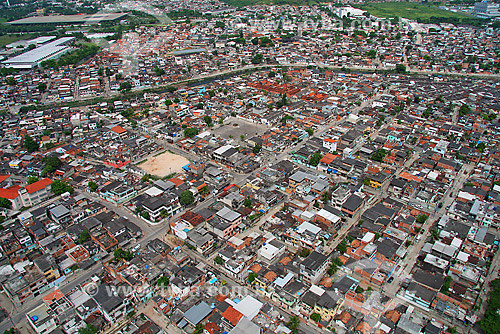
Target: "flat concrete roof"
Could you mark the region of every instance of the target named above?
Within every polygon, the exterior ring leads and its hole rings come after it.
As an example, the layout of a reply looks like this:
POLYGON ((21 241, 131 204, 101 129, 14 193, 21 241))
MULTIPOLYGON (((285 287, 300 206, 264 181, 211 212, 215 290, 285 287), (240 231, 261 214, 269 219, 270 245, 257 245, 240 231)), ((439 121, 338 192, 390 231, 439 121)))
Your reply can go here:
POLYGON ((9 22, 7 23, 12 25, 35 24, 83 24, 87 23, 90 24, 97 23, 103 21, 111 21, 119 19, 127 15, 127 13, 99 13, 97 14, 65 15, 36 16, 21 19, 9 22))

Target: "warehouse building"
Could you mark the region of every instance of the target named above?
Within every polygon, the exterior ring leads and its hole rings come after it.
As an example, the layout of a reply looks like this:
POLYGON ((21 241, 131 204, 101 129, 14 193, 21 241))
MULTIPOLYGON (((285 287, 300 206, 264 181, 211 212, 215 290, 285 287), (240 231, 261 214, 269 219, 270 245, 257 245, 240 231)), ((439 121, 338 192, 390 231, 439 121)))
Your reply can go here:
POLYGON ((43 45, 14 57, 13 57, 2 62, 3 66, 5 67, 21 69, 30 69, 37 66, 42 62, 50 59, 54 59, 59 57, 63 54, 71 50, 69 44, 75 40, 75 37, 64 37, 58 39, 54 41, 43 45))

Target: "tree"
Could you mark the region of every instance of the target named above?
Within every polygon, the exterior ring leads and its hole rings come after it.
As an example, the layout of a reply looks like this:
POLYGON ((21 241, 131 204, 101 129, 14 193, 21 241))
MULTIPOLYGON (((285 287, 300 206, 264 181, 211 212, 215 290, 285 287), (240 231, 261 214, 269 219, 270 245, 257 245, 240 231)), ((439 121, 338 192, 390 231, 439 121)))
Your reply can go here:
POLYGON ((161 287, 164 287, 168 285, 169 283, 169 277, 167 276, 161 276, 157 281, 157 285, 161 287))
POLYGON ((274 78, 276 74, 274 71, 269 71, 268 76, 270 78, 274 78))
POLYGON ((477 144, 476 148, 479 152, 483 153, 485 151, 486 145, 484 142, 479 142, 481 143, 477 144))
POLYGON ((402 74, 406 73, 406 66, 403 64, 397 64, 395 69, 396 71, 396 73, 402 74))
POLYGON ((41 84, 40 82, 37 86, 37 87, 40 92, 44 92, 47 88, 47 84, 43 82, 41 84))
POLYGON ((225 262, 224 261, 220 256, 216 256, 214 259, 214 261, 217 265, 221 265, 225 262))
POLYGON ((416 218, 416 221, 421 224, 422 224, 427 220, 428 216, 429 215, 422 214, 420 216, 419 214, 416 218))
POLYGON ((4 334, 16 334, 17 332, 16 328, 12 327, 9 329, 4 331, 4 334))
POLYGON ((252 150, 252 151, 254 154, 258 154, 261 150, 262 146, 258 144, 254 146, 252 150))
POLYGON ((311 128, 306 128, 306 130, 305 131, 309 134, 307 135, 312 136, 314 132, 315 131, 311 128))
POLYGON ((365 56, 372 59, 375 59, 377 54, 376 50, 372 50, 374 49, 370 50, 367 52, 366 52, 365 56))
POLYGON ((347 253, 347 242, 344 240, 342 240, 341 243, 338 244, 336 248, 336 249, 339 253, 344 254, 346 251, 347 253))
POLYGON ((200 323, 196 325, 193 334, 203 334, 204 332, 204 325, 201 323, 200 323))
POLYGON ((93 182, 95 181, 90 181, 88 184, 89 188, 91 192, 95 192, 96 191, 98 187, 97 183, 93 182))
POLYGON ((78 329, 78 334, 96 334, 98 333, 98 329, 96 327, 89 323, 84 327, 78 329))
POLYGON ((120 83, 120 90, 124 92, 130 91, 132 87, 132 84, 129 82, 127 81, 123 81, 125 82, 120 83))
POLYGON ((244 206, 248 208, 251 208, 252 206, 252 202, 250 198, 246 198, 243 203, 244 206))
POLYGON ((128 261, 132 260, 133 256, 134 256, 132 252, 128 250, 126 251, 121 248, 119 248, 115 250, 113 254, 114 255, 114 259, 118 260, 122 260, 128 261))
POLYGON ((318 166, 319 163, 322 158, 322 155, 319 153, 314 153, 314 154, 310 156, 309 161, 309 165, 314 166, 318 166))
POLYGON ((291 316, 289 320, 286 324, 287 327, 294 333, 298 333, 300 323, 300 319, 296 316, 291 316))
POLYGON ((184 136, 189 138, 193 138, 194 136, 198 135, 198 130, 194 128, 186 128, 184 131, 184 136))
POLYGON ((30 153, 37 151, 39 149, 39 145, 33 138, 28 135, 27 134, 24 138, 24 143, 23 145, 26 150, 30 153))
POLYGON ((249 283, 251 283, 255 280, 258 275, 256 273, 252 272, 251 271, 248 275, 247 279, 249 283))
POLYGON ((47 156, 49 157, 45 157, 41 160, 45 163, 44 169, 42 171, 41 175, 44 176, 51 173, 55 172, 62 164, 62 162, 58 157, 54 156, 47 156))
POLYGON ((331 200, 332 197, 330 192, 326 191, 324 192, 323 192, 320 198, 324 203, 326 203, 331 200))
POLYGON ((251 60, 252 64, 258 64, 262 63, 263 55, 261 54, 256 54, 251 60))
POLYGON ((466 115, 470 112, 471 108, 466 104, 462 104, 459 110, 459 116, 462 117, 466 115))
POLYGON ((311 252, 311 250, 306 248, 302 248, 299 253, 299 256, 302 257, 307 257, 311 252))
POLYGON ((370 158, 371 160, 375 161, 382 162, 387 152, 385 149, 380 148, 375 151, 370 158))
POLYGON ((312 313, 310 317, 311 319, 312 320, 316 322, 320 322, 322 318, 320 314, 316 313, 312 313))
POLYGON ((80 234, 77 241, 79 243, 77 244, 82 244, 91 239, 90 234, 88 230, 83 230, 80 234))
POLYGON ((12 202, 8 199, 4 198, 0 198, 0 207, 4 208, 9 209, 12 207, 12 202))
POLYGON ((28 186, 30 184, 32 184, 40 180, 39 179, 37 176, 28 176, 27 181, 28 186))
POLYGON ((181 204, 186 206, 191 204, 194 203, 195 199, 193 194, 191 191, 187 190, 186 190, 182 192, 180 196, 180 200, 181 204))
POLYGON ((165 73, 164 69, 158 67, 154 67, 156 68, 154 69, 155 73, 157 76, 161 76, 165 74, 165 73))
POLYGON ((12 77, 8 77, 6 80, 6 84, 10 86, 14 86, 18 83, 17 82, 14 77, 10 76, 12 77))
POLYGON ((204 119, 205 123, 209 126, 213 126, 212 118, 210 116, 206 115, 205 114, 204 119))
POLYGON ((69 192, 71 195, 74 191, 74 189, 65 182, 58 180, 54 180, 51 184, 51 192, 55 194, 56 195, 60 195, 64 193, 69 192))

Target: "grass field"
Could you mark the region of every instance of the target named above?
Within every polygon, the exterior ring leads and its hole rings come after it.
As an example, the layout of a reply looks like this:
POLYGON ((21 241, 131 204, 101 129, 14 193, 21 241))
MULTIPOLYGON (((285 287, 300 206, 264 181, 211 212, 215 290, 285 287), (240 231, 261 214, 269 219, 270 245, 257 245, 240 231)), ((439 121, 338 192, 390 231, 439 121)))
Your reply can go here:
POLYGON ((381 3, 373 3, 356 6, 367 11, 372 15, 383 18, 387 18, 402 17, 413 20, 427 20, 432 17, 449 18, 461 19, 470 17, 462 14, 440 9, 436 6, 426 5, 416 3, 398 2, 383 2, 381 3))
POLYGON ((18 35, 10 34, 8 35, 1 35, 0 38, 0 47, 3 47, 8 44, 15 42, 19 40, 25 39, 29 39, 31 37, 28 35, 18 35))

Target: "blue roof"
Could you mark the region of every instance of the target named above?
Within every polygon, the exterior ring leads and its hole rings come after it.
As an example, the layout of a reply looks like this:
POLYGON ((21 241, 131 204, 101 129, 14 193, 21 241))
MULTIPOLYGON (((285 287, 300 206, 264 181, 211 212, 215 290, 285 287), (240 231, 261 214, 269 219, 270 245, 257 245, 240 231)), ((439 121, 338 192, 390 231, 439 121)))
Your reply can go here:
POLYGON ((184 318, 190 323, 194 325, 196 325, 199 323, 209 315, 212 311, 211 307, 205 302, 202 302, 192 307, 184 313, 184 318))

